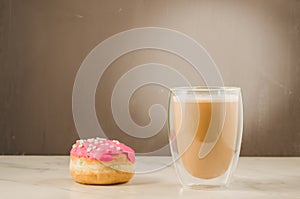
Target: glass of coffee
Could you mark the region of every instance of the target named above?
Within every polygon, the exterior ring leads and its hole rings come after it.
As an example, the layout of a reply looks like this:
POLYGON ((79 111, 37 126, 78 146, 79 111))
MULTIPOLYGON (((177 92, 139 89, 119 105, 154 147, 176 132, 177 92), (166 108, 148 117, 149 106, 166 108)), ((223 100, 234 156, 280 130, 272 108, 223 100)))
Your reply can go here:
POLYGON ((200 188, 227 186, 234 171, 239 157, 241 143, 243 124, 243 109, 241 93, 241 89, 234 87, 179 87, 170 90, 168 117, 169 129, 169 139, 173 161, 179 178, 184 187, 200 188))

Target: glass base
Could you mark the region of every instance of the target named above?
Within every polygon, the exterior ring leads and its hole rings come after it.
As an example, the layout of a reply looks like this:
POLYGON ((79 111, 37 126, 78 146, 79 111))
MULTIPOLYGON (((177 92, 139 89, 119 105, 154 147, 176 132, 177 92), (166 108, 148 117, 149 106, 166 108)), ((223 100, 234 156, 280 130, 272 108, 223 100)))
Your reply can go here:
POLYGON ((202 190, 213 190, 211 191, 218 190, 223 190, 227 188, 227 185, 211 185, 195 184, 190 184, 188 185, 183 185, 183 188, 186 189, 202 190))

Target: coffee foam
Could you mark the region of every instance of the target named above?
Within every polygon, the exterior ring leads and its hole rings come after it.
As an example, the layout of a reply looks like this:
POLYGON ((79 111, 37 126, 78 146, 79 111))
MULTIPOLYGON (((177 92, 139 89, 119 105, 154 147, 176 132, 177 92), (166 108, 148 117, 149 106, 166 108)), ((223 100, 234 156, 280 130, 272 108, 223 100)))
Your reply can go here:
POLYGON ((212 94, 213 95, 205 94, 207 95, 199 94, 179 94, 173 96, 173 100, 176 102, 188 102, 192 103, 203 102, 238 102, 238 97, 237 95, 229 94, 225 94, 221 96, 220 95, 212 94))

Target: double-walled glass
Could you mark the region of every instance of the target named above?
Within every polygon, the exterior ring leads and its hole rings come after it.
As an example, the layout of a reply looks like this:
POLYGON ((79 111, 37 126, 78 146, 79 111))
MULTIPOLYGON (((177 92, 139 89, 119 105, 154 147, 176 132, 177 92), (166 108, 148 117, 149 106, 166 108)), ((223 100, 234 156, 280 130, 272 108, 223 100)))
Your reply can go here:
POLYGON ((226 186, 229 182, 237 163, 240 151, 243 125, 243 110, 241 92, 241 88, 229 87, 184 87, 180 88, 174 88, 170 90, 168 119, 169 125, 169 138, 172 156, 179 179, 184 187, 189 187, 200 188, 226 186))

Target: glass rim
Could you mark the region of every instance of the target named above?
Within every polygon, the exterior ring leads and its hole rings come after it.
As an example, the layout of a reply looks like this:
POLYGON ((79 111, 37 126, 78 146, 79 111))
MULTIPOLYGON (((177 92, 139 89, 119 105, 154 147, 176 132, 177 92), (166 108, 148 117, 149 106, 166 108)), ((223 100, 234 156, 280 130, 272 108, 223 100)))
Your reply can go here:
POLYGON ((191 87, 187 86, 183 87, 176 87, 170 88, 170 91, 175 92, 194 92, 201 91, 206 92, 223 91, 240 91, 241 89, 240 87, 226 86, 190 86, 191 87))

